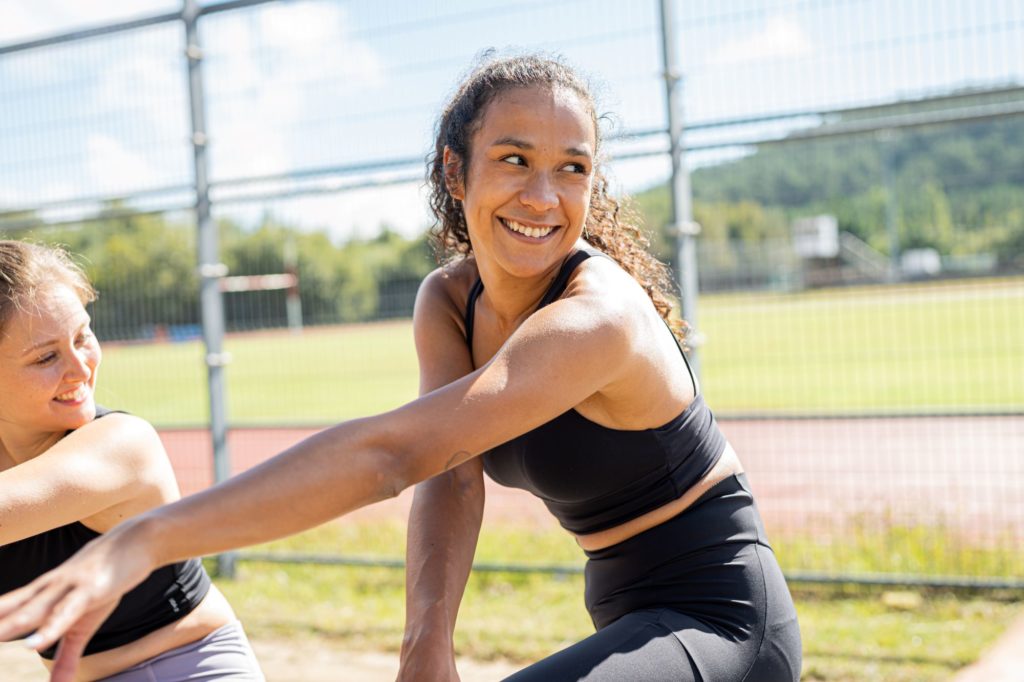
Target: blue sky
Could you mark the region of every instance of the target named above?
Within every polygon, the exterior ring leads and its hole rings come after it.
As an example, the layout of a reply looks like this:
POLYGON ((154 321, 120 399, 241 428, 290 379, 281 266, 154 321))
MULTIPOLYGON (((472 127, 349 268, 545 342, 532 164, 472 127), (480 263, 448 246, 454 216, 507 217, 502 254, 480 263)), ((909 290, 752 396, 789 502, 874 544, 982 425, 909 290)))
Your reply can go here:
MULTIPOLYGON (((482 48, 537 49, 561 53, 595 79, 603 108, 615 113, 613 131, 648 130, 665 125, 656 0, 521 0, 395 0, 388 2, 311 0, 279 3, 210 15, 202 19, 211 177, 217 181, 424 155, 436 112, 459 77, 482 48)), ((766 113, 828 109, 920 97, 964 87, 1024 84, 1024 3, 1007 0, 746 0, 688 1, 676 4, 687 121, 704 122, 766 113)), ((0 56, 0 210, 91 196, 119 196, 189 184, 192 172, 181 26, 174 23, 67 45, 0 56)), ((219 213, 251 221, 266 210, 307 228, 325 228, 338 238, 373 234, 383 221, 410 235, 427 223, 418 183, 337 192, 344 181, 334 178, 315 182, 319 195, 220 205, 219 213)), ((0 45, 176 9, 177 0, 0 0, 0 45)), ((666 158, 614 162, 611 169, 621 188, 634 192, 667 177, 666 158)), ((613 155, 664 144, 655 137, 610 146, 613 155)), ((691 163, 710 163, 728 152, 692 155, 691 163)))

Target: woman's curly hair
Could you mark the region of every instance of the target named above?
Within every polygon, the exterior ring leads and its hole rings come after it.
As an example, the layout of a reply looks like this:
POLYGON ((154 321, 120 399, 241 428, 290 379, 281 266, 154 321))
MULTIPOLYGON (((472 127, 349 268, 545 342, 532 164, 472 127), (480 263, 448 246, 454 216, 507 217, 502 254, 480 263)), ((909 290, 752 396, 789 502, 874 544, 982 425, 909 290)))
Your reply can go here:
MULTIPOLYGON (((449 192, 443 156, 446 147, 461 159, 469 159, 471 137, 480 128, 485 108, 498 95, 510 89, 535 87, 562 88, 575 93, 591 114, 600 150, 600 128, 594 99, 587 84, 561 59, 538 55, 527 55, 497 58, 490 53, 484 55, 482 62, 467 76, 443 110, 437 122, 434 148, 427 158, 430 207, 436 220, 430 236, 440 262, 445 263, 472 252, 472 245, 461 204, 449 192)), ((583 234, 584 240, 611 257, 644 288, 661 317, 667 321, 680 339, 685 335, 685 323, 672 317, 674 287, 668 268, 648 252, 648 241, 641 230, 639 217, 608 192, 608 183, 596 159, 589 211, 583 234)), ((466 162, 459 165, 460 181, 465 184, 466 162)))

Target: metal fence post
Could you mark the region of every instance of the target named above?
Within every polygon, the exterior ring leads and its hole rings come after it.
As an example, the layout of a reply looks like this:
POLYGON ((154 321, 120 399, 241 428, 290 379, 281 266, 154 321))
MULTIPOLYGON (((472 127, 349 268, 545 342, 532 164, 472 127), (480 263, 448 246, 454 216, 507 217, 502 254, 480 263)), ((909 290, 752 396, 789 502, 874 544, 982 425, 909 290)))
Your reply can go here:
POLYGON ((671 183, 670 190, 671 224, 676 241, 677 256, 676 263, 677 278, 681 288, 681 314, 691 327, 689 359, 695 376, 700 376, 700 366, 698 350, 701 340, 699 331, 697 306, 698 282, 696 236, 700 228, 692 219, 692 199, 689 175, 684 159, 682 100, 682 77, 679 68, 678 50, 675 23, 674 0, 659 0, 660 8, 662 46, 671 164, 671 183))
POLYGON ((898 191, 895 182, 894 166, 895 162, 895 147, 897 136, 897 131, 893 129, 886 129, 878 132, 876 136, 879 142, 881 152, 883 180, 885 191, 885 221, 889 255, 889 267, 886 280, 890 283, 900 281, 900 250, 898 191))
MULTIPOLYGON (((220 281, 227 273, 227 267, 220 262, 218 232, 211 216, 209 190, 206 129, 201 66, 202 52, 197 29, 197 21, 200 9, 195 0, 183 0, 182 19, 185 23, 186 45, 185 52, 188 63, 189 89, 195 181, 198 258, 201 315, 210 402, 210 427, 213 449, 213 471, 215 484, 230 477, 230 459, 227 442, 227 425, 225 372, 228 356, 223 350, 223 340, 225 332, 224 312, 220 281)), ((217 555, 217 573, 229 578, 234 576, 236 556, 234 552, 217 555)))

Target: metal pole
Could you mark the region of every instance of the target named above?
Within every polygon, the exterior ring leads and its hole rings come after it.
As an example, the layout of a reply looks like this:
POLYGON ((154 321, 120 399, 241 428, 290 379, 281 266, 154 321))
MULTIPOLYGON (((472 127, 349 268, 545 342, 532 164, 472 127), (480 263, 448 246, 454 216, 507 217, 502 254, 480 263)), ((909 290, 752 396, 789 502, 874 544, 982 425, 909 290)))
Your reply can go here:
MULTIPOLYGON (((227 418, 225 388, 225 366, 229 358, 223 350, 223 341, 225 330, 223 302, 219 284, 221 278, 227 274, 227 267, 220 261, 217 229, 211 217, 208 179, 207 140, 201 66, 202 54, 197 27, 199 8, 195 0, 183 0, 182 19, 185 24, 189 82, 189 91, 194 159, 198 256, 198 271, 200 278, 200 303, 210 403, 210 426, 213 449, 214 483, 227 479, 230 475, 230 460, 227 443, 227 418)), ((230 578, 234 576, 236 555, 232 552, 217 556, 217 574, 230 578)))
POLYGON ((877 136, 881 146, 883 181, 885 188, 885 218, 889 255, 888 282, 897 282, 900 278, 900 246, 897 192, 894 175, 896 131, 891 129, 879 131, 877 136))
POLYGON ((286 311, 288 326, 292 333, 302 333, 302 311, 298 277, 298 257, 296 241, 293 234, 289 234, 286 238, 283 257, 284 271, 294 277, 294 284, 287 289, 286 296, 286 311))
POLYGON ((680 71, 675 26, 674 0, 659 0, 661 14, 662 44, 671 163, 671 227, 676 238, 677 254, 676 263, 677 275, 681 290, 681 306, 683 318, 691 325, 689 358, 694 374, 699 377, 700 369, 698 350, 701 340, 699 331, 697 304, 698 282, 696 238, 701 228, 692 219, 692 199, 689 175, 684 158, 682 101, 683 85, 680 71))

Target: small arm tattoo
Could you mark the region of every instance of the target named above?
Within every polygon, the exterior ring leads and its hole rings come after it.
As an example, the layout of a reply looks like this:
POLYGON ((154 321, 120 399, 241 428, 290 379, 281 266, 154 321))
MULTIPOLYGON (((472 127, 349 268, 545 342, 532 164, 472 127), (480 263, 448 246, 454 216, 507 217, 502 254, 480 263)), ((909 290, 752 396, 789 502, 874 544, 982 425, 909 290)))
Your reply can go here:
POLYGON ((453 454, 444 467, 444 471, 448 471, 453 467, 466 461, 471 457, 470 453, 464 450, 460 450, 453 454))

